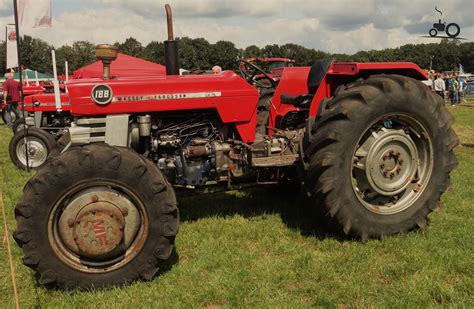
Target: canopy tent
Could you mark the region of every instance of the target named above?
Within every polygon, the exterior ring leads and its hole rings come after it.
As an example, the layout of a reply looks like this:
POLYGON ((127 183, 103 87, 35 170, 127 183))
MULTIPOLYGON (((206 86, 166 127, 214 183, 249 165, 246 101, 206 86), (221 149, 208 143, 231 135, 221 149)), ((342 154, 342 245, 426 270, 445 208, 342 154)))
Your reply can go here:
MULTIPOLYGON (((111 76, 120 77, 150 76, 165 75, 166 73, 166 66, 127 55, 119 53, 116 60, 111 63, 111 76)), ((73 75, 74 79, 100 77, 102 76, 103 65, 101 61, 98 61, 85 66, 74 71, 73 75)))
MULTIPOLYGON (((23 80, 26 82, 27 79, 30 83, 36 81, 36 75, 35 71, 29 69, 25 69, 21 72, 23 72, 23 80)), ((41 81, 48 81, 53 79, 53 76, 43 73, 38 72, 37 74, 38 76, 38 80, 41 81)), ((19 74, 17 71, 14 76, 14 80, 19 80, 19 74)), ((5 80, 4 76, 0 76, 0 82, 2 82, 5 80)))

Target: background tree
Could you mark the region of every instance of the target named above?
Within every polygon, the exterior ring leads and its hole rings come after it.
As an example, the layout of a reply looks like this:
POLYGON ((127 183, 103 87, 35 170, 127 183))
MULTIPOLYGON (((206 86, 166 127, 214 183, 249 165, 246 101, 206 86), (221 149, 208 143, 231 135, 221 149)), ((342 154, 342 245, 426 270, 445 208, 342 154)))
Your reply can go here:
POLYGON ((134 38, 132 37, 131 37, 126 39, 123 43, 115 43, 115 44, 118 48, 119 52, 125 54, 135 57, 142 57, 144 56, 144 52, 142 44, 134 38))
MULTIPOLYGON (((474 72, 474 42, 463 43, 459 40, 443 39, 440 43, 418 44, 408 44, 395 48, 390 48, 379 50, 360 51, 353 54, 332 54, 291 43, 280 45, 276 44, 268 45, 262 48, 252 45, 240 50, 230 41, 219 41, 214 44, 209 43, 206 39, 184 37, 179 40, 179 55, 180 67, 187 69, 194 69, 209 70, 212 66, 217 64, 226 69, 235 69, 235 59, 240 56, 245 58, 254 57, 282 57, 295 59, 297 65, 310 65, 319 59, 332 57, 341 62, 348 61, 369 62, 390 62, 403 61, 414 62, 424 69, 428 69, 430 64, 430 57, 433 56, 432 63, 432 68, 437 71, 459 70, 459 63, 463 65, 466 72, 474 72)), ((52 73, 51 54, 53 46, 42 40, 25 35, 22 40, 21 48, 23 65, 27 68, 48 73, 52 73)), ((87 41, 77 41, 70 45, 64 45, 56 48, 57 63, 60 74, 64 73, 64 61, 68 60, 70 73, 79 68, 95 61, 95 45, 87 41)), ((144 47, 139 41, 131 37, 122 42, 115 43, 120 52, 158 63, 164 64, 164 51, 163 42, 153 41, 144 47)), ((5 71, 5 42, 0 42, 0 67, 5 71)))
POLYGON ((215 65, 219 65, 225 70, 230 70, 237 69, 237 60, 239 55, 239 51, 232 42, 228 41, 219 41, 212 45, 211 46, 211 52, 209 56, 209 63, 211 67, 215 65))
POLYGON ((253 57, 260 57, 262 56, 262 52, 260 48, 258 46, 254 45, 250 45, 243 50, 243 56, 245 59, 253 57))
POLYGON ((150 61, 163 64, 165 63, 164 52, 164 44, 161 42, 155 41, 151 41, 144 49, 144 59, 150 61))
POLYGON ((52 72, 52 64, 51 51, 53 47, 44 41, 40 39, 32 38, 31 36, 25 35, 21 41, 21 58, 23 66, 30 69, 35 70, 42 72, 52 72))

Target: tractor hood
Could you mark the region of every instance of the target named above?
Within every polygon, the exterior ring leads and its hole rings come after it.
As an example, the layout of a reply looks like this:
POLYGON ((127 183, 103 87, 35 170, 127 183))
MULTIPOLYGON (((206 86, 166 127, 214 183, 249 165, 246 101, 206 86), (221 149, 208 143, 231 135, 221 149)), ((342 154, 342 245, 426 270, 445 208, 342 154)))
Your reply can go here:
POLYGON ((95 115, 118 114, 147 113, 182 110, 217 109, 222 118, 223 122, 241 122, 250 120, 256 109, 258 98, 258 92, 242 78, 231 71, 225 71, 219 74, 203 75, 166 76, 135 78, 118 78, 107 80, 101 79, 73 80, 67 83, 70 103, 70 110, 73 115, 95 115))

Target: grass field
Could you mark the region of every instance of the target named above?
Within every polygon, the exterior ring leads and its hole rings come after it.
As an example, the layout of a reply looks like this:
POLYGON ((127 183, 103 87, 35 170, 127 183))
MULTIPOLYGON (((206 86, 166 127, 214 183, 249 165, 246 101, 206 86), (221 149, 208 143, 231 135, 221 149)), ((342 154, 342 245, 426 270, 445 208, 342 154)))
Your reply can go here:
MULTIPOLYGON (((459 107, 449 108, 456 118, 455 128, 462 142, 456 151, 461 166, 452 174, 453 190, 443 196, 443 208, 430 216, 430 226, 424 230, 364 244, 343 238, 328 231, 301 197, 276 195, 262 189, 179 200, 182 220, 176 244, 176 263, 150 282, 139 282, 126 287, 102 291, 67 293, 38 287, 31 271, 21 263, 21 251, 11 239, 20 299, 23 307, 243 307, 307 307, 311 306, 334 307, 338 306, 377 307, 474 306, 474 101, 459 107)), ((7 218, 10 231, 15 230, 14 207, 21 196, 21 191, 30 174, 18 170, 10 163, 7 147, 12 134, 4 125, 0 125, 0 184, 7 213, 7 218)), ((0 248, 0 308, 13 308, 14 302, 8 267, 7 249, 0 248)))

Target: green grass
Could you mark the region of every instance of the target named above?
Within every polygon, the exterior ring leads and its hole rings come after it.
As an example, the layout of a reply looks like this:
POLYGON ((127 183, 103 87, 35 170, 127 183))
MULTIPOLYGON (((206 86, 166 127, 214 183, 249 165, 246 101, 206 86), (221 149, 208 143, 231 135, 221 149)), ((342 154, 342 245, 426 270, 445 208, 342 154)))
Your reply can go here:
MULTIPOLYGON (((23 307, 180 307, 304 307, 317 306, 330 307, 343 306, 376 307, 474 306, 474 189, 474 101, 449 110, 456 116, 455 128, 462 141, 456 151, 461 165, 453 174, 453 190, 443 196, 443 210, 431 215, 430 226, 424 230, 364 244, 342 238, 329 232, 302 198, 274 194, 262 189, 183 199, 180 203, 182 222, 176 244, 177 261, 172 267, 150 282, 138 282, 126 287, 94 292, 64 293, 60 291, 48 290, 38 286, 31 271, 21 263, 21 250, 11 241, 21 303, 23 307)), ((21 191, 30 174, 17 170, 10 162, 7 150, 11 133, 2 125, 0 129, 0 178, 10 231, 15 230, 14 207, 21 196, 21 191)), ((0 307, 13 307, 13 296, 9 274, 6 247, 0 250, 0 307)))

